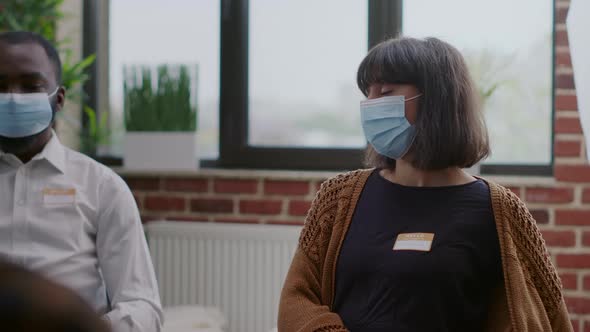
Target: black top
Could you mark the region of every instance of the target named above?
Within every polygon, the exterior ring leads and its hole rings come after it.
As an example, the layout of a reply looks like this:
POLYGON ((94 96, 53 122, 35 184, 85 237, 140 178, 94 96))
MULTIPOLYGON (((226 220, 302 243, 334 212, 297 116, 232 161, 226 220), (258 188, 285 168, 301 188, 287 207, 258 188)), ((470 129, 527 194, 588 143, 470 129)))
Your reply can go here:
POLYGON ((488 184, 481 180, 462 185, 443 187, 409 187, 392 183, 380 176, 378 170, 370 175, 358 202, 351 224, 343 243, 337 264, 334 309, 341 317, 346 327, 352 331, 372 332, 381 331, 393 332, 418 331, 482 331, 491 296, 491 290, 501 281, 502 271, 499 244, 494 221, 488 184), (396 239, 400 233, 434 233, 430 251, 393 250, 396 239))

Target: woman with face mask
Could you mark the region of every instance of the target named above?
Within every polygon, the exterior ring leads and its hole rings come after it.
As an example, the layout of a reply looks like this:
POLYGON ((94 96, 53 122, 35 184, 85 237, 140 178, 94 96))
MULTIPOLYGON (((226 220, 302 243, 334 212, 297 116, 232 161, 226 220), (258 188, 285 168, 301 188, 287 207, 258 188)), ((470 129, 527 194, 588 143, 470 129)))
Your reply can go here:
POLYGON ((279 331, 364 331, 572 331, 561 291, 561 283, 534 220, 523 203, 513 193, 493 182, 473 177, 464 171, 489 155, 490 149, 486 127, 479 107, 477 93, 463 58, 453 46, 435 38, 419 39, 402 38, 385 41, 373 48, 359 66, 357 77, 358 86, 367 98, 360 105, 362 125, 368 144, 366 163, 372 168, 339 175, 323 183, 309 211, 281 296, 278 321, 279 331))

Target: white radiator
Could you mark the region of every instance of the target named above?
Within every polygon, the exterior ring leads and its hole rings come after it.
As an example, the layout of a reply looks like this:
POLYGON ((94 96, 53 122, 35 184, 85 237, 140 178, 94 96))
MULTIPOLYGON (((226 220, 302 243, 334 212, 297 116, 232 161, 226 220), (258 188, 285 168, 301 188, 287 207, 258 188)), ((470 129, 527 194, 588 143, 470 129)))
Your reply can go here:
POLYGON ((276 325, 280 292, 293 255, 301 228, 295 226, 173 222, 172 221, 147 223, 146 228, 150 249, 159 286, 163 306, 189 305, 194 304, 218 307, 228 319, 230 332, 268 332, 276 325))

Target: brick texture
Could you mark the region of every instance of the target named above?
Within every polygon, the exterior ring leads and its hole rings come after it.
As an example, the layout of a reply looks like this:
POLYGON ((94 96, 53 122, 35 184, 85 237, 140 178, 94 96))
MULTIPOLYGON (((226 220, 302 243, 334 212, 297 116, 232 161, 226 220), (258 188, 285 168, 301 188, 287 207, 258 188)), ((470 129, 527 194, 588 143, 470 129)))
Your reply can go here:
POLYGON ((235 194, 240 193, 246 193, 253 194, 257 192, 258 188, 258 181, 254 180, 243 180, 221 179, 217 179, 214 183, 214 191, 217 193, 231 193, 235 194))
POLYGON ((144 205, 146 210, 157 211, 184 211, 186 204, 186 199, 181 197, 169 197, 162 195, 146 196, 144 200, 144 205))
POLYGON ((522 198, 522 190, 518 187, 512 186, 508 186, 507 189, 511 191, 515 194, 520 198, 522 198))
POLYGON ((208 181, 205 179, 197 179, 175 178, 169 178, 164 180, 163 187, 165 191, 194 192, 192 193, 199 192, 206 192, 208 189, 208 181))
POLYGON ((586 254, 557 254, 557 263, 558 267, 563 268, 590 268, 590 253, 586 254))
POLYGON ((572 65, 571 56, 569 52, 567 53, 557 53, 556 56, 556 64, 558 67, 562 67, 571 68, 572 65))
POLYGON ((557 88, 562 89, 575 89, 575 85, 573 75, 571 74, 559 74, 557 75, 556 76, 556 84, 557 88))
POLYGON ((530 208, 530 212, 537 224, 541 225, 550 223, 549 222, 549 214, 547 210, 531 209, 530 208))
POLYGON ((310 183, 306 181, 272 181, 265 181, 264 186, 264 193, 268 195, 305 195, 309 193, 310 189, 310 183))
POLYGON ((204 198, 195 199, 191 200, 191 211, 195 212, 214 213, 229 213, 233 212, 233 201, 230 199, 216 199, 204 198))
POLYGON ((586 226, 590 226, 590 210, 556 210, 556 225, 571 225, 586 226))
POLYGON ((555 40, 556 46, 568 46, 569 42, 568 43, 568 38, 567 31, 556 31, 555 36, 555 40))
POLYGON ((220 223, 232 223, 251 224, 256 224, 260 223, 260 219, 250 218, 246 218, 226 217, 218 217, 213 219, 215 220, 213 221, 220 223))
POLYGON ((300 226, 304 225, 304 221, 303 219, 300 219, 296 220, 270 220, 266 223, 268 224, 281 225, 285 225, 300 226))
POLYGON ((573 201, 573 188, 526 188, 526 198, 527 202, 536 203, 567 203, 573 201))
POLYGON ((573 273, 560 273, 559 275, 561 279, 562 283, 564 289, 571 290, 576 290, 577 288, 577 274, 573 273))
POLYGON ((124 177, 124 180, 130 188, 131 190, 138 191, 156 191, 160 189, 160 178, 152 178, 130 177, 124 177))
POLYGON ((240 213, 249 214, 273 215, 280 214, 282 207, 282 202, 275 200, 244 200, 240 202, 240 213))
POLYGON ((306 216, 308 211, 311 206, 311 202, 309 201, 291 201, 289 204, 289 214, 295 216, 306 216))
POLYGON ((554 152, 556 157, 576 157, 580 156, 581 152, 581 142, 577 141, 558 141, 560 140, 554 142, 554 152))
POLYGON ((590 165, 585 164, 583 165, 567 165, 569 164, 561 165, 557 164, 554 168, 554 174, 556 179, 560 181, 569 182, 577 182, 575 183, 584 182, 590 182, 590 165))
POLYGON ((557 118, 555 122, 555 133, 560 134, 582 134, 582 129, 579 118, 557 118))
POLYGON ((557 8, 555 11, 555 19, 556 23, 565 23, 566 21, 568 10, 568 8, 563 8, 557 8))
POLYGON ((575 232, 571 231, 564 231, 546 230, 542 230, 542 234, 547 246, 554 247, 570 247, 575 246, 575 232))
POLYGON ((571 296, 571 297, 566 296, 565 301, 567 305, 570 314, 590 314, 590 298, 582 297, 575 297, 571 296))
MULTIPOLYGON (((579 109, 578 108, 577 101, 577 97, 574 95, 559 95, 561 96, 556 96, 556 106, 557 110, 565 110, 570 111, 579 109)), ((569 60, 569 53, 567 56, 569 60)))
POLYGON ((195 222, 207 222, 209 218, 202 216, 181 215, 170 215, 165 217, 165 219, 169 221, 176 221, 195 222))

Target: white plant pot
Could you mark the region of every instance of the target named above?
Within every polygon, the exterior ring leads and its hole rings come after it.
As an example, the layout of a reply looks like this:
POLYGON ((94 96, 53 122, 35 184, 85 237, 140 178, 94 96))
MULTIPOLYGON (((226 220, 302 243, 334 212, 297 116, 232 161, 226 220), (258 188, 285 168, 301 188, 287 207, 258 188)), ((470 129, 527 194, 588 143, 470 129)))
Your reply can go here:
POLYGON ((194 170, 198 168, 197 144, 197 136, 196 132, 128 132, 125 134, 124 147, 124 167, 128 169, 137 170, 194 170))

